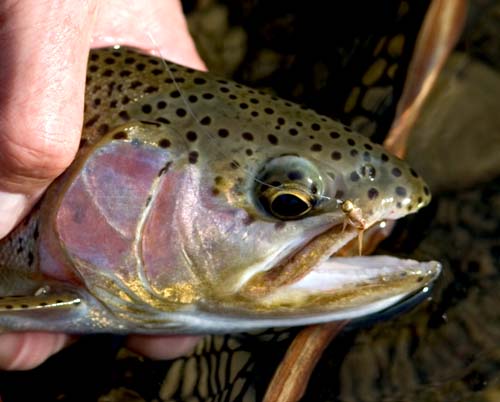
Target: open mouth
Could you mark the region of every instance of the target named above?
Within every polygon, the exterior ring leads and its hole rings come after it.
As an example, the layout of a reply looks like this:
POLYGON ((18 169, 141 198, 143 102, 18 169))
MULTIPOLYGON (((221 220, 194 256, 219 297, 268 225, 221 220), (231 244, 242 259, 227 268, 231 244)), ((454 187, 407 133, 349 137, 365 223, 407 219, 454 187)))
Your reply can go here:
POLYGON ((335 316, 335 319, 349 319, 373 313, 389 307, 424 288, 437 278, 441 270, 441 265, 434 261, 424 262, 387 256, 366 256, 346 257, 336 256, 337 252, 358 236, 358 230, 352 227, 344 228, 342 224, 337 224, 312 239, 295 252, 270 270, 256 274, 242 289, 244 297, 258 300, 263 309, 276 311, 289 316, 297 314, 335 316))

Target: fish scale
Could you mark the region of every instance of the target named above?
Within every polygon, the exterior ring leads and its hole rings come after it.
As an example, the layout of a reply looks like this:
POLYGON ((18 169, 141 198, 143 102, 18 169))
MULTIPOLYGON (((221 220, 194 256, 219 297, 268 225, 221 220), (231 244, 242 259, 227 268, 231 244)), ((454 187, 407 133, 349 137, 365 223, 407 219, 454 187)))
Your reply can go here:
POLYGON ((441 270, 438 263, 383 257, 328 258, 364 232, 376 232, 379 225, 417 211, 430 201, 430 191, 420 176, 408 165, 344 125, 307 108, 227 80, 222 79, 125 48, 92 49, 89 60, 81 147, 74 162, 49 188, 36 211, 0 245, 1 284, 0 297, 6 297, 0 320, 1 328, 73 332, 160 333, 224 333, 353 318, 377 312, 425 288, 441 270))

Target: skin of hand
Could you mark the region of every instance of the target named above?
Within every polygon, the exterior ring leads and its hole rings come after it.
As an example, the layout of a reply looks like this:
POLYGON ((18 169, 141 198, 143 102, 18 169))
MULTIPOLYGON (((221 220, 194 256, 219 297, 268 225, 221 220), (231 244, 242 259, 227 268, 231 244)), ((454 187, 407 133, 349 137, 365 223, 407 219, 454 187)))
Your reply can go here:
MULTIPOLYGON (((0 4, 0 132, 0 239, 8 234, 30 210, 50 183, 70 165, 78 148, 83 117, 84 90, 88 52, 90 48, 119 44, 133 46, 202 71, 205 67, 197 53, 189 33, 179 0, 2 0, 0 4)), ((0 369, 21 370, 35 367, 75 339, 65 334, 45 333, 7 333, 0 335, 0 369)), ((153 358, 173 358, 188 352, 197 343, 198 337, 186 337, 130 336, 128 342, 129 348, 153 358)))

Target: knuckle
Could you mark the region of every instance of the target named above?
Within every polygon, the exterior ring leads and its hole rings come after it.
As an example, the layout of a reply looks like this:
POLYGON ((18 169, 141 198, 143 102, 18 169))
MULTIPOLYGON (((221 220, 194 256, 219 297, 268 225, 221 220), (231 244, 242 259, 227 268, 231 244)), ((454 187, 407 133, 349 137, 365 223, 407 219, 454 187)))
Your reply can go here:
POLYGON ((4 176, 8 176, 33 179, 38 180, 50 180, 62 173, 71 164, 77 149, 77 145, 73 139, 77 136, 67 135, 58 135, 43 133, 37 135, 23 136, 17 133, 16 137, 7 138, 0 142, 0 167, 4 176))

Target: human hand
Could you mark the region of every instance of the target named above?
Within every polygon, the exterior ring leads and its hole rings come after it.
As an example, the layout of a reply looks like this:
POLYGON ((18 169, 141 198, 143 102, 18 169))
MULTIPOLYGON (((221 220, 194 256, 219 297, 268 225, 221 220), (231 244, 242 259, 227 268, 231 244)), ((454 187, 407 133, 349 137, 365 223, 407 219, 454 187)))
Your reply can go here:
MULTIPOLYGON (((72 161, 79 145, 83 115, 84 87, 88 52, 91 47, 111 46, 116 44, 129 45, 154 53, 159 53, 166 58, 197 69, 205 69, 197 53, 188 32, 179 0, 3 0, 0 4, 0 126, 0 239, 8 234, 30 210, 52 180, 64 171, 72 161)), ((74 339, 66 334, 41 333, 10 333, 0 335, 0 369, 28 369, 38 365, 74 339)), ((131 336, 127 346, 152 358, 173 358, 188 352, 197 341, 197 337, 163 337, 131 336)))

